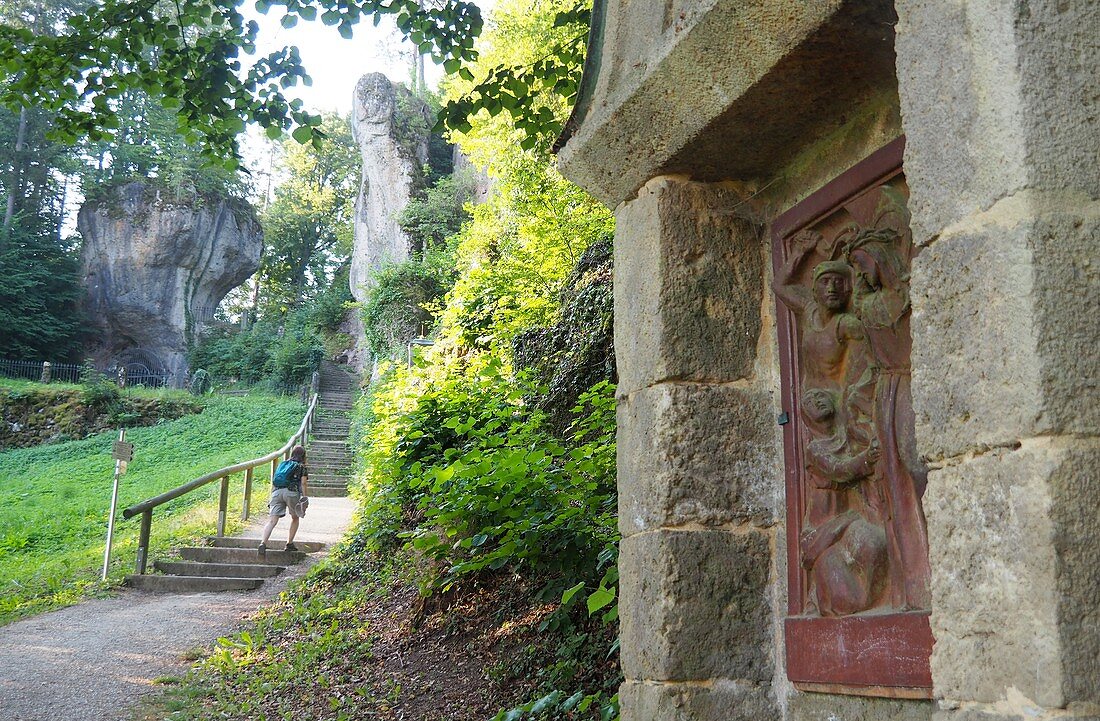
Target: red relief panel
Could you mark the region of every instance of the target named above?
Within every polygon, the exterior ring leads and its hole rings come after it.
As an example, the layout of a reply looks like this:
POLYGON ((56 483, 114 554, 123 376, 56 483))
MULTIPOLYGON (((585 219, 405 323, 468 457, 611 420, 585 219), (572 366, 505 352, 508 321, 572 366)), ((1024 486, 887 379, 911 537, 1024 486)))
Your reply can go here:
POLYGON ((902 138, 876 152, 779 217, 773 226, 773 257, 784 406, 788 421, 784 427, 789 589, 786 646, 788 677, 805 690, 917 698, 930 697, 929 571, 926 522, 921 502, 928 473, 916 452, 910 382, 910 266, 916 254, 909 226, 908 191, 901 168, 902 138))

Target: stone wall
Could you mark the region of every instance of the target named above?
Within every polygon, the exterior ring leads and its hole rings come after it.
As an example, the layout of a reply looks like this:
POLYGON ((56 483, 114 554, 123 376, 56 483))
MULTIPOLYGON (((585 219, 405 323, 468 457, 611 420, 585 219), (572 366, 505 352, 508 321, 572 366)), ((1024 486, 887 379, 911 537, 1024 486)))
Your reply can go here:
POLYGON ((1100 376, 1100 269, 1100 168, 1096 152, 1100 128, 1100 5, 1087 2, 1031 3, 951 3, 905 0, 898 3, 898 71, 915 242, 926 246, 913 270, 914 400, 920 451, 933 463, 927 494, 933 582, 933 671, 941 719, 1100 718, 1100 520, 1100 454, 1097 380, 1100 376))
POLYGON ((618 365, 622 655, 624 721, 764 719, 860 720, 1100 718, 1100 541, 1097 392, 1100 302, 1095 255, 1100 233, 1097 115, 1100 9, 1095 3, 1021 4, 911 0, 891 3, 634 0, 597 5, 595 27, 602 40, 590 57, 573 135, 560 154, 562 172, 616 208, 615 342, 618 365), (777 415, 783 413, 768 241, 776 216, 903 133, 915 241, 924 247, 912 272, 913 382, 918 449, 932 467, 925 499, 932 571, 932 701, 890 699, 907 689, 796 689, 786 678, 782 621, 787 612, 784 465, 777 415))

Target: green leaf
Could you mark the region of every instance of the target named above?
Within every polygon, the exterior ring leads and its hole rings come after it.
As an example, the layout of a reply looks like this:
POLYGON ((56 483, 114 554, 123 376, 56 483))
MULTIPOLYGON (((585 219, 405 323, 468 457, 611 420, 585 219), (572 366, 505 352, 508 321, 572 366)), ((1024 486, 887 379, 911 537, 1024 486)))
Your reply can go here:
POLYGON ((338 29, 339 33, 343 38, 348 39, 352 39, 354 33, 353 28, 351 24, 347 22, 342 22, 338 29))
POLYGON ((531 706, 530 714, 540 714, 554 706, 560 699, 563 694, 560 690, 556 690, 539 699, 531 706))
POLYGON ((577 593, 584 589, 586 584, 583 581, 566 590, 562 595, 561 602, 564 605, 568 604, 577 593))
POLYGON ((279 126, 275 125, 271 125, 265 128, 265 133, 268 138, 275 140, 279 139, 282 135, 282 130, 279 126))
POLYGON ((603 608, 615 600, 615 593, 605 588, 599 588, 587 598, 587 608, 590 615, 603 608))
POLYGON ((308 143, 312 139, 313 133, 313 127, 306 125, 301 125, 292 132, 293 139, 299 143, 304 144, 308 143))
POLYGON ((289 29, 297 25, 298 17, 294 15, 287 14, 282 17, 280 22, 283 28, 289 29))

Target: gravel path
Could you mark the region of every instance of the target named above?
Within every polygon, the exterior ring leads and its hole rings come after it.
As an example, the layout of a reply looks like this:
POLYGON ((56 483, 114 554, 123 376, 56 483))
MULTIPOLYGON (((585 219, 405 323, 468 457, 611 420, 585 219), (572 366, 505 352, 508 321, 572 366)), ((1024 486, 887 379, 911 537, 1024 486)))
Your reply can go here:
MULTIPOLYGON (((152 681, 161 676, 182 674, 190 664, 183 657, 198 646, 205 646, 238 628, 242 621, 285 588, 289 581, 300 576, 322 554, 314 554, 307 562, 293 567, 255 591, 218 593, 158 594, 126 590, 111 599, 95 600, 0 627, 0 718, 4 721, 118 721, 129 718, 129 710, 141 696, 157 690, 152 681)), ((350 522, 355 503, 347 498, 313 498, 297 540, 333 543, 340 539, 350 522)), ((274 531, 273 540, 280 542, 286 539, 286 518, 274 531)), ((258 524, 241 535, 259 537, 258 524)))

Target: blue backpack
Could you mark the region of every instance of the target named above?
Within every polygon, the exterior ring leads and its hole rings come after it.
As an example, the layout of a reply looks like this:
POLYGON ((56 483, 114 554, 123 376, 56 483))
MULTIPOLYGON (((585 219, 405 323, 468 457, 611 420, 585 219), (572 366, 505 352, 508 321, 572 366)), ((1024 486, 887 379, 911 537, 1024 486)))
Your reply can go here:
POLYGON ((299 487, 302 474, 302 464, 296 461, 290 460, 283 460, 278 466, 272 480, 273 486, 277 488, 287 488, 296 489, 299 487))

